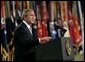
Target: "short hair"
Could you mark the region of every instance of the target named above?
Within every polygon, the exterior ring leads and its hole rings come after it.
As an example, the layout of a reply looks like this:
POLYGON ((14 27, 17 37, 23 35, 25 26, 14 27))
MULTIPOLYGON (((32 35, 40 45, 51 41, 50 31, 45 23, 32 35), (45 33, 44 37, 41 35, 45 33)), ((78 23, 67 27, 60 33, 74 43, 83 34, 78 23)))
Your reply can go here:
POLYGON ((24 11, 23 9, 22 16, 23 17, 27 15, 32 11, 34 10, 31 9, 25 9, 24 11))

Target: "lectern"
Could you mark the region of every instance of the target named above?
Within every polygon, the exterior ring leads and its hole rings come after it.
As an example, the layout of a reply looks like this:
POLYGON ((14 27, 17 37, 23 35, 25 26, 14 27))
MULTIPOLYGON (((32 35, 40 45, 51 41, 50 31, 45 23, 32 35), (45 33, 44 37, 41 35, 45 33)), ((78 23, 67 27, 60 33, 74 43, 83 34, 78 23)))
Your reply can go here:
POLYGON ((40 45, 38 45, 36 49, 36 53, 35 57, 36 61, 55 61, 59 60, 68 61, 73 61, 74 57, 74 53, 71 41, 72 40, 68 37, 60 37, 62 38, 58 38, 54 40, 50 40, 48 43, 40 45))

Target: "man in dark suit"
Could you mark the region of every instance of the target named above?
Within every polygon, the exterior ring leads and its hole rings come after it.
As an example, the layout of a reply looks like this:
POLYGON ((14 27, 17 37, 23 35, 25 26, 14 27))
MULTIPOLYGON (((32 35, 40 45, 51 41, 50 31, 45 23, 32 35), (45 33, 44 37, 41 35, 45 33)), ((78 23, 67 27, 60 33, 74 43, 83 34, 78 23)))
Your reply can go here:
POLYGON ((35 60, 35 48, 38 44, 42 44, 47 43, 50 39, 52 37, 50 37, 36 38, 38 37, 33 35, 37 33, 33 32, 35 30, 31 28, 33 27, 31 26, 35 23, 35 19, 36 19, 34 11, 31 9, 27 9, 25 10, 24 10, 22 14, 23 20, 15 30, 14 35, 14 41, 13 41, 15 49, 14 57, 14 61, 24 61, 35 60))

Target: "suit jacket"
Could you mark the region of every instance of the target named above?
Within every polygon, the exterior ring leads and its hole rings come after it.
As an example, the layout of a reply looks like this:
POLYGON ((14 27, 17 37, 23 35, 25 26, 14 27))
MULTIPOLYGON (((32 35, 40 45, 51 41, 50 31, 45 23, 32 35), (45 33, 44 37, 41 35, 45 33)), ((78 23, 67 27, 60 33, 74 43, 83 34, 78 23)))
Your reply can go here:
MULTIPOLYGON (((26 61, 24 60, 28 61, 33 59, 34 61, 35 59, 35 49, 36 45, 40 44, 38 43, 38 39, 37 36, 33 36, 30 32, 26 25, 22 22, 20 24, 16 29, 14 33, 14 42, 15 50, 14 61, 26 61)), ((33 32, 33 34, 37 34, 34 32, 33 32)), ((32 30, 34 31, 34 29, 32 30)))

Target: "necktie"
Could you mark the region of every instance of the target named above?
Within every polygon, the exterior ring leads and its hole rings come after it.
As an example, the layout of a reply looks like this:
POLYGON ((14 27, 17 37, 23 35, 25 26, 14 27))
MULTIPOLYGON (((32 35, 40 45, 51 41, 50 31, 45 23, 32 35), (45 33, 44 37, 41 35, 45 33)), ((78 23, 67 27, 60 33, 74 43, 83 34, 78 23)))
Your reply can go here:
POLYGON ((31 35, 33 35, 32 32, 32 28, 31 27, 29 28, 31 35))
POLYGON ((34 38, 37 37, 37 30, 33 24, 32 26, 32 33, 34 38))

